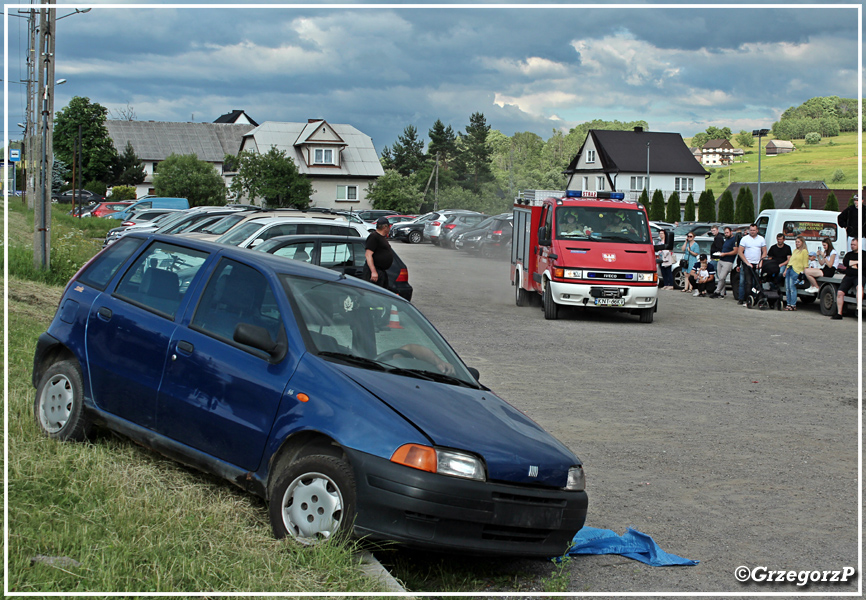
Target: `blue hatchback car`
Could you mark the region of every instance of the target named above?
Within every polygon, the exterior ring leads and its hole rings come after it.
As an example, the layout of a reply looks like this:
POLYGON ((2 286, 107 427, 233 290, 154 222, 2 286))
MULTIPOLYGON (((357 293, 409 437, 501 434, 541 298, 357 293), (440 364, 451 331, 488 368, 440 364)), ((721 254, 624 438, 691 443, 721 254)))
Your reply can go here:
POLYGON ((58 440, 84 440, 95 426, 110 429, 185 464, 219 475, 267 500, 273 534, 311 544, 338 535, 390 540, 418 547, 472 553, 547 557, 562 554, 585 521, 587 503, 581 462, 571 451, 479 382, 477 370, 468 368, 426 318, 410 303, 374 285, 326 269, 255 251, 155 234, 129 234, 97 255, 69 282, 49 330, 40 336, 34 359, 35 417, 43 433, 58 440))

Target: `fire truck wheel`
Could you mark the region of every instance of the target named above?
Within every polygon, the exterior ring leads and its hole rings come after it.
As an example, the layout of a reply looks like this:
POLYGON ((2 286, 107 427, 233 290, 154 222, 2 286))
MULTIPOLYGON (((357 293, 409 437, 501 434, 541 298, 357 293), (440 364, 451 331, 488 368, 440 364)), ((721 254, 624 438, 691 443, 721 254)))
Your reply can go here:
POLYGON ((528 292, 522 287, 522 283, 521 278, 519 273, 515 273, 515 302, 518 307, 523 307, 529 305, 529 301, 528 292))
POLYGON ((546 282, 545 284, 542 302, 543 302, 544 316, 546 320, 556 320, 558 316, 558 306, 554 301, 550 292, 549 286, 549 282, 546 282))
POLYGON ((640 323, 652 323, 654 319, 655 306, 650 308, 640 309, 640 323))

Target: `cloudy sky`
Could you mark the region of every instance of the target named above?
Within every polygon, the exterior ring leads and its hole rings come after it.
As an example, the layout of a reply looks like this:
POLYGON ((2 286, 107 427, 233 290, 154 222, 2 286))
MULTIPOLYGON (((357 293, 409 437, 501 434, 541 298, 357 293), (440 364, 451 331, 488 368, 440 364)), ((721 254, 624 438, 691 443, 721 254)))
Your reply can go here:
MULTIPOLYGON (((377 150, 393 143, 408 123, 425 134, 437 118, 462 131, 475 111, 484 113, 489 124, 507 135, 529 130, 547 139, 552 131, 590 120, 646 120, 652 130, 678 132, 688 137, 710 125, 731 127, 735 131, 771 126, 784 110, 815 96, 858 97, 858 5, 669 5, 558 4, 541 7, 514 4, 440 5, 428 8, 395 3, 375 9, 359 4, 267 4, 240 6, 151 4, 146 6, 94 3, 90 13, 74 15, 57 22, 56 77, 68 82, 56 88, 56 109, 63 108, 72 96, 85 96, 109 109, 114 117, 131 108, 137 120, 210 122, 233 109, 244 109, 256 122, 324 120, 352 124, 372 137, 377 150)), ((9 17, 6 51, 9 82, 26 79, 26 19, 9 17)), ((23 84, 8 83, 8 121, 10 138, 18 138, 26 104, 23 84)), ((59 17, 79 5, 62 0, 59 17)))

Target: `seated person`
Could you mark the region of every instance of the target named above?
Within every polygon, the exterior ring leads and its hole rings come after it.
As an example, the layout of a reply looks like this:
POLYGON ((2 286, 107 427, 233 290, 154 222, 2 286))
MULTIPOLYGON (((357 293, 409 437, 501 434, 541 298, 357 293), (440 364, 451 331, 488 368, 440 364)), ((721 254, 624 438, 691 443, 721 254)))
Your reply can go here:
POLYGON ((619 211, 609 216, 608 223, 605 229, 606 232, 627 233, 637 234, 637 230, 626 220, 626 217, 623 211, 619 211))
POLYGON ((580 225, 577 220, 576 216, 573 212, 569 212, 565 216, 558 224, 559 230, 559 234, 567 236, 584 235, 586 227, 580 225))
POLYGON ((699 259, 695 264, 692 271, 688 276, 689 281, 694 289, 693 296, 698 297, 699 296, 706 297, 708 292, 715 288, 715 267, 712 263, 708 261, 706 254, 700 254, 699 259))

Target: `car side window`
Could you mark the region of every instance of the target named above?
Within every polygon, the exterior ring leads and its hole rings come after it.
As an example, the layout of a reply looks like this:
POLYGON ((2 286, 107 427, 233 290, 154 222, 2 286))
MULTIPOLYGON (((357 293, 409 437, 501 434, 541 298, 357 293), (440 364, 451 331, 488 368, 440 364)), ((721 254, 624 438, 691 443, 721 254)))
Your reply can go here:
POLYGON ((193 278, 208 257, 207 253, 162 242, 155 242, 140 255, 123 276, 115 292, 114 296, 173 319, 193 278))
POLYGON ((103 291, 123 263, 140 247, 144 240, 132 238, 121 238, 96 257, 78 277, 78 281, 103 291))
POLYGON ((761 217, 757 222, 759 233, 758 234, 765 238, 768 225, 769 217, 761 217))
POLYGON ((297 242, 299 243, 289 244, 278 249, 273 254, 291 259, 311 263, 315 247, 315 242, 297 242))
POLYGON ((298 228, 297 224, 282 224, 271 227, 257 236, 257 239, 267 240, 277 236, 288 235, 292 235, 298 233, 298 228))
POLYGON ((284 337, 281 317, 275 297, 264 275, 253 268, 233 260, 224 258, 213 272, 201 297, 190 326, 194 329, 259 354, 257 350, 234 341, 234 336, 237 326, 242 323, 264 328, 275 345, 284 337))
POLYGON ((353 257, 352 248, 357 244, 349 244, 345 242, 323 242, 321 245, 321 255, 320 264, 322 267, 331 268, 339 266, 353 266, 353 257))

